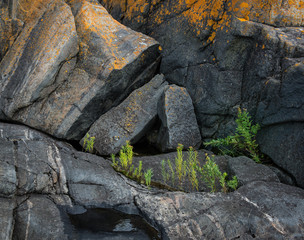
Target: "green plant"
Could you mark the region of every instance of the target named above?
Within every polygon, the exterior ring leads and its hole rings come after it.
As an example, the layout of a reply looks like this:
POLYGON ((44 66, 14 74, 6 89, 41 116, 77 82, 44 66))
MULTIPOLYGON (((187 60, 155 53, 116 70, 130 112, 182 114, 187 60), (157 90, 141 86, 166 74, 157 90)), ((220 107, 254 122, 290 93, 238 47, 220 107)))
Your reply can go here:
POLYGON ((174 187, 175 183, 175 179, 176 175, 178 179, 178 188, 182 190, 182 185, 187 175, 192 185, 192 188, 198 190, 198 185, 197 174, 195 168, 198 162, 197 159, 197 153, 191 146, 188 150, 188 159, 185 160, 183 155, 182 148, 183 150, 183 145, 179 144, 177 148, 177 156, 175 159, 175 165, 174 167, 169 159, 168 158, 167 162, 164 160, 162 160, 161 164, 163 180, 164 182, 165 183, 169 181, 171 176, 171 182, 174 187))
POLYGON ((227 183, 228 187, 229 187, 234 190, 236 190, 236 189, 238 185, 238 181, 236 176, 234 176, 231 181, 230 179, 227 183))
POLYGON ((218 148, 223 154, 227 154, 233 156, 246 155, 250 157, 256 162, 260 163, 262 155, 258 152, 258 145, 255 140, 257 133, 260 128, 259 124, 253 125, 249 114, 246 109, 243 109, 243 112, 239 107, 236 121, 237 127, 234 135, 228 136, 224 138, 215 139, 204 143, 205 147, 209 145, 218 148))
POLYGON ((147 170, 144 174, 145 182, 148 187, 149 188, 151 184, 151 179, 153 175, 153 171, 151 168, 147 170))
POLYGON ((95 137, 92 137, 87 133, 84 139, 83 144, 83 148, 84 148, 86 152, 93 152, 94 146, 95 137))
MULTIPOLYGON (((129 141, 126 141, 126 145, 122 147, 119 153, 119 162, 115 159, 115 155, 113 154, 111 155, 112 161, 112 165, 115 170, 120 172, 124 174, 126 176, 141 183, 143 182, 142 161, 139 161, 139 165, 134 170, 133 159, 133 148, 130 144, 129 141)), ((149 185, 150 186, 153 173, 152 168, 150 172, 149 170, 144 174, 148 174, 144 176, 147 183, 147 179, 149 180, 149 178, 146 179, 146 177, 150 177, 149 185)))
POLYGON ((202 180, 206 183, 209 188, 210 188, 211 192, 215 192, 216 190, 216 184, 218 181, 221 186, 223 192, 228 192, 227 185, 233 189, 236 190, 238 183, 236 176, 233 177, 233 179, 227 182, 226 180, 227 174, 226 172, 223 173, 222 174, 217 165, 214 161, 214 156, 208 157, 210 156, 206 153, 205 155, 207 160, 203 167, 196 166, 196 168, 201 175, 202 180))

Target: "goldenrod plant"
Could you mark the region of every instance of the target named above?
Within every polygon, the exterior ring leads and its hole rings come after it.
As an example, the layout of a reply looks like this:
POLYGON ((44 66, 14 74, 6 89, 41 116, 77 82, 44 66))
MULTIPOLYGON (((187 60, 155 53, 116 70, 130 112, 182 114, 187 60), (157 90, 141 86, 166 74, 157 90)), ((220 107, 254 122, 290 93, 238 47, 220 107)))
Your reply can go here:
POLYGON ((83 145, 83 149, 84 148, 86 152, 93 152, 94 147, 95 137, 92 137, 87 133, 84 139, 83 145))
MULTIPOLYGON (((134 170, 133 159, 133 147, 131 146, 129 141, 126 141, 126 145, 122 147, 122 148, 119 153, 119 163, 116 159, 114 154, 111 155, 112 161, 112 165, 114 169, 122 173, 126 176, 135 180, 136 180, 141 183, 143 182, 142 161, 139 161, 139 165, 134 170)), ((150 184, 146 186, 150 186, 153 173, 152 168, 149 172, 149 170, 144 174, 146 184, 150 184)))
POLYGON ((205 142, 204 145, 209 146, 217 147, 222 153, 232 156, 236 156, 245 155, 252 158, 255 162, 260 163, 263 156, 259 153, 258 149, 258 145, 256 142, 256 137, 257 133, 260 128, 259 124, 253 125, 249 114, 246 109, 239 108, 237 117, 236 121, 237 127, 234 135, 227 136, 226 138, 220 138, 205 142))

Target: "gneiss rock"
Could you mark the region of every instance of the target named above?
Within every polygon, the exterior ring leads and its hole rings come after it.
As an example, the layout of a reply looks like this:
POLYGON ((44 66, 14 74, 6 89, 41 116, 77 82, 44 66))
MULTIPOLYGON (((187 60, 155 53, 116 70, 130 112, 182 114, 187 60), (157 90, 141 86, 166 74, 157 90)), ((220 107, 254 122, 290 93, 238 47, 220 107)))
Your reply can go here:
MULTIPOLYGON (((163 75, 156 75, 151 81, 135 91, 124 101, 118 106, 112 109, 100 117, 92 126, 88 132, 89 135, 95 137, 94 148, 102 155, 108 155, 112 153, 117 153, 126 142, 127 140, 133 143, 139 140, 152 125, 157 115, 157 104, 160 98, 160 97, 167 85, 163 75)), ((83 138, 81 142, 83 142, 83 138)))
POLYGON ((163 94, 161 99, 158 104, 158 113, 162 123, 159 134, 158 139, 158 146, 163 152, 171 150, 175 150, 179 143, 180 144, 184 145, 185 150, 191 146, 194 147, 199 147, 201 142, 201 137, 199 129, 193 107, 191 98, 185 88, 179 87, 175 85, 170 85, 163 94))
POLYGON ((302 132, 304 119, 303 63, 304 53, 304 8, 300 1, 238 0, 220 0, 212 4, 207 0, 193 1, 161 1, 139 0, 130 2, 101 0, 114 17, 124 24, 147 34, 160 42, 164 50, 160 71, 165 74, 168 82, 173 83, 186 87, 192 99, 201 133, 203 138, 228 136, 233 133, 235 117, 239 106, 247 108, 250 114, 256 122, 263 126, 259 133, 263 151, 272 158, 280 166, 296 177, 299 185, 304 186, 303 179, 299 172, 303 165, 303 153, 298 146, 303 146, 303 136, 302 132), (278 147, 281 143, 291 147, 278 147))
POLYGON ((278 176, 268 167, 266 165, 260 164, 255 163, 252 159, 249 158, 244 156, 239 156, 241 157, 231 158, 228 161, 228 169, 231 176, 236 176, 240 185, 245 185, 251 182, 257 181, 274 182, 280 182, 278 176))
POLYGON ((152 223, 160 227, 162 234, 162 239, 254 239, 298 239, 303 237, 304 231, 303 221, 304 217, 304 192, 302 189, 293 187, 278 183, 253 182, 242 187, 235 192, 229 194, 215 193, 217 194, 203 193, 170 193, 154 195, 148 194, 140 194, 135 197, 136 204, 143 214, 152 223))
POLYGON ((4 198, 0 198, 0 238, 4 240, 8 240, 12 239, 13 230, 14 222, 14 217, 15 201, 11 199, 4 198))
POLYGON ((69 1, 70 7, 64 1, 56 0, 48 4, 43 11, 29 22, 25 22, 25 27, 3 59, 0 65, 1 80, 0 91, 0 101, 1 117, 18 121, 53 135, 60 138, 75 139, 80 140, 93 122, 103 113, 119 103, 134 89, 151 79, 159 62, 159 44, 151 38, 136 32, 120 24, 111 17, 101 5, 82 0, 76 1, 69 1))
POLYGON ((63 239, 61 240, 69 239, 67 234, 65 232, 64 223, 62 220, 61 214, 57 206, 51 200, 44 196, 33 195, 20 204, 16 210, 15 226, 14 231, 13 239, 63 239))

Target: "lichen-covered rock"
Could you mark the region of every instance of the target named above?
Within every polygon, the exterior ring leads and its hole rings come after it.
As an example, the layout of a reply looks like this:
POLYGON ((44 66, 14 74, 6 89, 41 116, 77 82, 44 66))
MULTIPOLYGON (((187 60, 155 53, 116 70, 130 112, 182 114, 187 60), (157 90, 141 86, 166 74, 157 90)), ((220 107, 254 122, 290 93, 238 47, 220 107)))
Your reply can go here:
POLYGON ((15 120, 60 138, 75 139, 81 139, 90 126, 100 115, 121 102, 131 91, 147 82, 152 78, 160 60, 160 53, 159 44, 151 38, 131 30, 115 21, 102 6, 96 3, 83 0, 65 2, 61 0, 57 0, 38 5, 40 0, 32 6, 24 3, 27 8, 40 10, 33 10, 33 16, 20 16, 25 22, 25 26, 12 46, 0 63, 0 110, 0 118, 8 120, 15 120))
MULTIPOLYGON (((95 137, 94 148, 102 155, 108 155, 119 152, 122 146, 126 144, 126 141, 131 141, 132 144, 139 140, 149 129, 153 124, 157 115, 157 104, 167 85, 163 75, 156 75, 151 81, 135 91, 124 101, 118 106, 112 109, 100 117, 92 126, 88 132, 89 135, 95 137)), ((83 138, 81 142, 83 142, 83 138)))
MULTIPOLYGON (((192 99, 201 133, 203 138, 218 137, 230 135, 235 128, 234 120, 238 107, 247 108, 253 118, 263 127, 260 131, 261 135, 265 134, 270 142, 264 149, 266 154, 276 151, 280 134, 278 129, 283 127, 286 123, 296 125, 300 127, 304 120, 303 116, 303 96, 304 20, 303 0, 287 1, 255 0, 177 1, 152 1, 148 0, 134 1, 122 1, 101 0, 114 17, 133 29, 141 31, 153 37, 163 45, 163 57, 160 69, 166 76, 169 83, 176 83, 180 86, 186 87, 192 99)), ((281 158, 285 166, 300 162, 303 163, 302 158, 298 158, 297 149, 292 152, 282 151, 281 158)), ((296 143, 289 138, 284 138, 288 145, 301 145, 299 133, 296 143)), ((292 136, 294 131, 286 129, 284 134, 292 136)), ((303 185, 303 180, 298 179, 298 184, 303 185)), ((302 128, 297 128, 300 133, 302 128)), ((279 158, 273 154, 273 158, 279 158)), ((282 161, 273 159, 277 162, 282 161)))
POLYGON ((201 143, 201 137, 195 114, 191 98, 185 88, 179 87, 175 85, 170 85, 163 94, 158 104, 158 114, 162 124, 160 128, 157 142, 158 146, 163 152, 173 150, 175 150, 178 144, 182 144, 186 150, 191 146, 194 147, 199 147, 201 143))

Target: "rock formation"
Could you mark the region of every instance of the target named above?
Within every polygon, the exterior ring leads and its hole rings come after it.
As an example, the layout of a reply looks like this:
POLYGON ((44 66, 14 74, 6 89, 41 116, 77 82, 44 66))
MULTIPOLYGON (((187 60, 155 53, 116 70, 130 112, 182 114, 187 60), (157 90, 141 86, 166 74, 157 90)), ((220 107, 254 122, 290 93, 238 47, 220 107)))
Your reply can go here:
POLYGON ((175 83, 186 88, 192 98, 202 137, 206 138, 230 135, 234 128, 234 118, 238 107, 247 108, 257 123, 262 126, 259 142, 264 153, 270 156, 274 162, 295 176, 299 186, 304 186, 303 175, 299 171, 304 168, 303 155, 303 132, 303 111, 304 33, 304 6, 302 0, 288 1, 255 0, 177 1, 152 1, 148 0, 132 1, 122 1, 100 0, 113 16, 127 26, 153 37, 160 42, 163 47, 163 57, 160 69, 170 83, 175 83))

